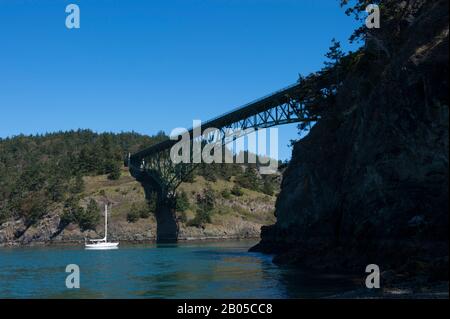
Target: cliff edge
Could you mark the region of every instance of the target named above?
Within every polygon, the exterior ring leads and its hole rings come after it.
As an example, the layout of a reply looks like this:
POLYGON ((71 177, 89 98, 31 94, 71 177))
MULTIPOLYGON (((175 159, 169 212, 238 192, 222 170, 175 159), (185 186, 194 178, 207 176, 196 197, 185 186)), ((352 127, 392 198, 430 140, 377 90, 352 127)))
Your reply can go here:
POLYGON ((382 271, 391 270, 409 276, 426 275, 428 280, 448 280, 448 158, 449 146, 448 123, 448 1, 397 1, 402 17, 393 23, 382 23, 381 29, 367 38, 365 45, 357 55, 352 69, 347 75, 335 99, 333 116, 322 119, 313 127, 308 135, 294 145, 291 161, 283 177, 281 192, 277 200, 275 213, 277 220, 274 225, 262 228, 261 242, 251 250, 276 254, 274 262, 299 264, 314 268, 363 272, 367 264, 377 264, 382 271))

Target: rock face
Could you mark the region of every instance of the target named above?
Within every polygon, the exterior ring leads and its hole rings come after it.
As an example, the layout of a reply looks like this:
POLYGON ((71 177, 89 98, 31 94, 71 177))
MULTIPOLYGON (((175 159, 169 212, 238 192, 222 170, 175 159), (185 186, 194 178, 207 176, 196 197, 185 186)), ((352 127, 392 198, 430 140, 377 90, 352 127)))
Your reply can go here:
MULTIPOLYGON (((381 269, 400 269, 413 274, 418 262, 428 266, 448 264, 448 141, 448 1, 412 1, 412 5, 404 10, 410 10, 399 23, 402 29, 394 44, 382 38, 388 50, 389 57, 380 57, 374 49, 378 44, 369 39, 364 50, 366 62, 358 65, 345 80, 336 100, 337 116, 321 121, 314 126, 309 135, 295 144, 291 162, 284 174, 281 193, 276 204, 276 225, 262 228, 261 243, 252 249, 276 254, 275 261, 300 263, 317 268, 360 269, 369 263, 378 264, 381 269)), ((443 266, 438 276, 449 277, 443 266)))

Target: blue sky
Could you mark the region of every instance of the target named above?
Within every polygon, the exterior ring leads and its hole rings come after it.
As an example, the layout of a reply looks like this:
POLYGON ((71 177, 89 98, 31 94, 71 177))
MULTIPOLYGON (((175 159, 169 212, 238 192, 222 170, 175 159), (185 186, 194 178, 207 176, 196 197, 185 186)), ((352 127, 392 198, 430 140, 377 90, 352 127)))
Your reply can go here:
MULTIPOLYGON (((16 0, 12 1, 0 0, 0 138, 20 134, 33 134, 90 127, 93 131, 134 131, 146 134, 154 134, 161 129, 169 133, 174 127, 191 127, 194 119, 206 120, 295 82, 300 72, 305 75, 321 68, 327 50, 333 37, 340 41, 345 49, 356 49, 348 44, 348 38, 357 25, 353 19, 345 15, 337 0, 94 0, 16 0), (65 27, 65 7, 70 3, 78 4, 81 11, 81 29, 70 30, 65 27)), ((295 125, 279 128, 280 158, 290 158, 289 140, 298 137, 295 125)))

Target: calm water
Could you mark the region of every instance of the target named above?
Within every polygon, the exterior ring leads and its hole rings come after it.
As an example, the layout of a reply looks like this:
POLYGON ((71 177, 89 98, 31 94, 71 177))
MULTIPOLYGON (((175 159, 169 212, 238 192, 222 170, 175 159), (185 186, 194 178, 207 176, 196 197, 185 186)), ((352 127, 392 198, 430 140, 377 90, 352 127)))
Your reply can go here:
POLYGON ((172 245, 138 245, 122 246, 119 250, 103 251, 87 251, 79 247, 0 248, 0 298, 298 298, 319 297, 337 293, 353 288, 354 284, 349 278, 341 276, 318 276, 275 265, 271 262, 271 256, 246 251, 256 242, 251 241, 190 243, 172 245), (69 264, 78 264, 81 272, 80 289, 67 289, 65 285, 65 267, 69 264))

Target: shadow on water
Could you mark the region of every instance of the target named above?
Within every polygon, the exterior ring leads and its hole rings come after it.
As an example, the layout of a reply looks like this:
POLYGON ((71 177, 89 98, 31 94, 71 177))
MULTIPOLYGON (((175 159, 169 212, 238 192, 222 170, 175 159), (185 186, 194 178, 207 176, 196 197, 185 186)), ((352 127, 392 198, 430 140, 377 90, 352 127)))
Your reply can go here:
POLYGON ((156 248, 178 248, 181 246, 177 243, 157 243, 156 246, 156 248))
POLYGON ((287 293, 287 298, 326 298, 359 288, 361 288, 361 279, 354 275, 342 274, 335 274, 329 273, 325 274, 312 271, 309 270, 293 269, 289 267, 280 267, 278 275, 280 283, 284 286, 287 293))

